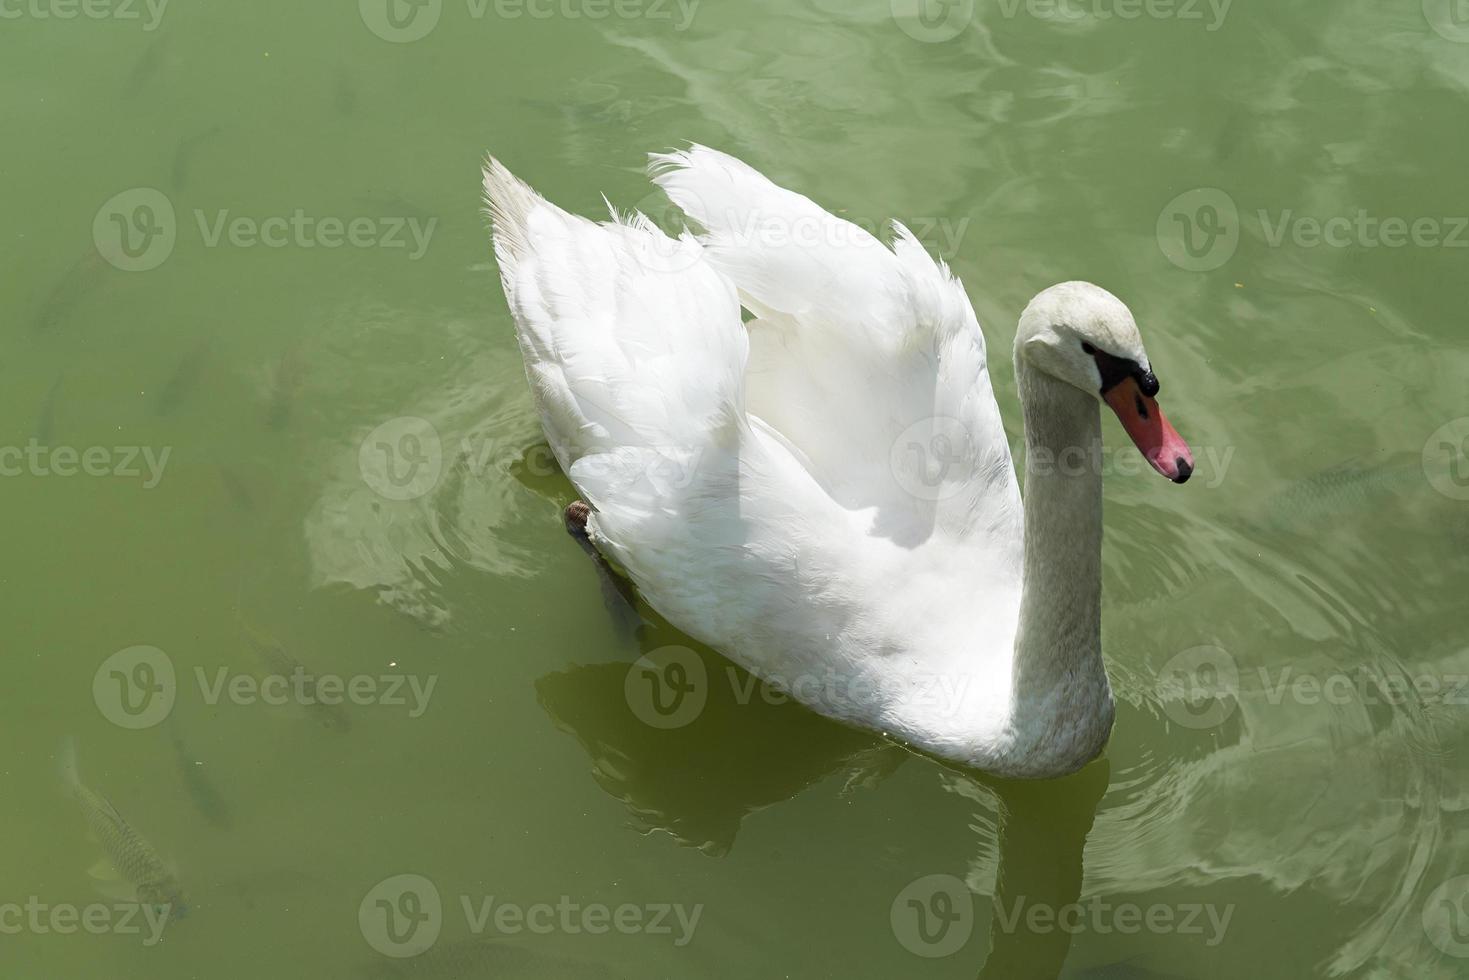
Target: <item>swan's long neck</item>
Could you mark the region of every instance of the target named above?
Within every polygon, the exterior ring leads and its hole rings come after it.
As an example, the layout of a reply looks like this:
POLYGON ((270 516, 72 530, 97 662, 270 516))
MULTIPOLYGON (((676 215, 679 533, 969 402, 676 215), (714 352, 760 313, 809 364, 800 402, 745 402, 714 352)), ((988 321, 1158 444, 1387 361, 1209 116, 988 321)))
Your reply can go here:
POLYGON ((1102 519, 1101 435, 1098 402, 1092 397, 1031 367, 1020 355, 1015 365, 1025 424, 1026 470, 1024 481, 1024 573, 1013 677, 1014 718, 1023 742, 1037 741, 1036 752, 1077 753, 1080 763, 1094 756, 1112 723, 1112 700, 1101 655, 1100 626, 1102 519))

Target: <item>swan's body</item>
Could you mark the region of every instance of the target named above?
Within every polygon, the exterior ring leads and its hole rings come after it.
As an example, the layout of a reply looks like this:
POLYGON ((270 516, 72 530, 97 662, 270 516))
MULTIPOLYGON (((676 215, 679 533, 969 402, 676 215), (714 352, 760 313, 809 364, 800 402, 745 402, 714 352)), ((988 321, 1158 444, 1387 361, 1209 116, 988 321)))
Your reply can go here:
MULTIPOLYGON (((547 437, 562 466, 594 510, 587 529, 597 548, 627 571, 649 603, 671 622, 823 714, 890 734, 937 755, 1011 776, 1051 776, 1075 770, 1103 750, 1114 709, 1100 650, 1101 473, 1088 464, 1032 470, 1024 509, 988 371, 984 339, 962 286, 899 225, 893 249, 722 153, 696 148, 655 159, 654 178, 706 234, 671 239, 638 216, 599 225, 549 205, 492 159, 484 175, 502 278, 547 437), (741 305, 758 317, 743 324, 741 305)), ((1117 363, 1144 377, 1148 364, 1127 308, 1096 286, 1064 284, 1038 296, 1022 319, 1016 359, 1031 459, 1100 443, 1098 392, 1117 363), (1083 341, 1106 353, 1085 355, 1083 341)), ((1188 477, 1187 448, 1158 463, 1170 427, 1148 447, 1156 466, 1179 480, 1188 477)))

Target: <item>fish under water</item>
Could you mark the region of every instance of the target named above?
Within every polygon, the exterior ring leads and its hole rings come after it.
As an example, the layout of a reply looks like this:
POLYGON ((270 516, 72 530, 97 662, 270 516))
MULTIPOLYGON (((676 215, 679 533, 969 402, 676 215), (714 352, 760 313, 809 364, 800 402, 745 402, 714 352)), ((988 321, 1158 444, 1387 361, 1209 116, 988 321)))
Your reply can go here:
POLYGON ((299 346, 293 346, 283 354, 270 372, 267 397, 266 425, 273 430, 283 430, 289 423, 295 411, 295 403, 303 384, 305 372, 304 362, 299 346))
POLYGON ((332 102, 334 111, 340 116, 349 116, 354 115, 358 107, 359 100, 357 88, 344 68, 338 71, 332 102))
POLYGON ((1228 162, 1240 146, 1243 134, 1244 126, 1247 121, 1244 113, 1237 109, 1230 109, 1214 140, 1213 155, 1215 161, 1221 163, 1228 162))
POLYGON ((54 433, 56 411, 60 392, 64 379, 64 374, 60 374, 52 383, 41 405, 33 431, 33 437, 39 445, 50 446, 54 433))
POLYGON ((637 610, 631 585, 616 573, 605 557, 600 554, 584 530, 574 527, 568 522, 568 531, 593 564, 598 580, 602 601, 611 621, 616 638, 623 643, 632 642, 645 622, 637 610))
POLYGON ((364 969, 360 975, 369 980, 409 980, 413 978, 453 980, 582 980, 620 980, 620 976, 601 964, 566 957, 493 938, 475 938, 436 945, 418 956, 401 959, 380 959, 364 969))
POLYGON ((83 299, 94 291, 101 279, 105 266, 105 260, 93 249, 85 253, 71 265, 52 289, 43 303, 35 322, 36 333, 46 331, 66 319, 83 299))
POLYGON ((1431 489, 1420 453, 1400 453, 1375 462, 1356 460, 1341 464, 1297 482, 1265 499, 1260 506, 1260 514, 1266 527, 1278 530, 1296 528, 1303 522, 1313 525, 1349 515, 1369 513, 1391 500, 1401 499, 1404 494, 1431 489))
POLYGON ((168 45, 168 36, 161 34, 145 48, 130 71, 125 84, 125 90, 130 95, 136 95, 152 80, 163 63, 168 45))
POLYGON ((234 505, 244 513, 251 514, 256 513, 257 507, 254 494, 245 480, 237 471, 225 464, 218 464, 217 469, 221 482, 234 505))
POLYGON ((182 404, 196 386, 203 369, 212 351, 213 338, 207 338, 200 341, 183 356, 160 390, 155 409, 160 416, 170 414, 182 404))
POLYGON ((221 829, 230 829, 233 824, 233 818, 228 805, 201 763, 190 752, 185 744, 176 713, 169 716, 169 733, 180 775, 189 796, 198 811, 208 823, 221 829))
POLYGON ((168 918, 181 918, 188 912, 183 890, 176 876, 154 848, 127 822, 107 799, 84 785, 80 780, 75 743, 69 738, 63 742, 60 752, 60 766, 64 789, 81 807, 91 831, 103 848, 111 867, 104 870, 93 867, 92 876, 100 885, 124 883, 128 890, 127 899, 163 908, 168 918))
POLYGON ((242 615, 240 622, 247 644, 270 672, 269 676, 283 677, 293 692, 299 689, 302 697, 302 707, 311 718, 323 727, 338 732, 346 732, 351 726, 347 713, 341 704, 328 704, 319 699, 316 689, 316 675, 287 651, 276 638, 249 622, 242 615))
POLYGON ((1109 964, 1095 966, 1063 975, 1064 980, 1185 980, 1178 975, 1160 973, 1139 965, 1135 956, 1134 958, 1109 964))
POLYGON ((416 220, 420 222, 435 220, 440 216, 395 192, 387 191, 372 191, 357 198, 357 204, 366 212, 374 216, 416 220))
POLYGON ((216 125, 181 140, 175 148, 171 169, 171 188, 175 190, 184 190, 189 182, 193 158, 199 148, 222 133, 222 127, 216 125))

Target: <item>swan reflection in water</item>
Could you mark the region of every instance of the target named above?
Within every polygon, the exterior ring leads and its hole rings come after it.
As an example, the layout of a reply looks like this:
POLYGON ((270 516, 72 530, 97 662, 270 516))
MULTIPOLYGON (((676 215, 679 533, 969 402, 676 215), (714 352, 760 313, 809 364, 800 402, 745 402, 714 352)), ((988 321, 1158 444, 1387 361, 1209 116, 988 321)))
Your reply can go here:
MULTIPOLYGON (((882 738, 816 716, 684 636, 645 608, 637 660, 583 665, 545 675, 536 682, 541 707, 588 753, 597 784, 626 807, 640 832, 665 834, 716 859, 731 854, 745 818, 835 777, 843 797, 874 790, 908 763, 910 777, 929 770, 947 800, 967 803, 974 846, 944 871, 965 890, 956 897, 940 888, 903 896, 908 914, 931 916, 930 932, 956 901, 973 902, 975 936, 960 948, 980 978, 1058 977, 1160 980, 1175 975, 1135 952, 1138 940, 1089 926, 1097 908, 1168 906, 1176 920, 1197 919, 1169 955, 1214 954, 1230 923, 1298 892, 1340 930, 1344 912, 1356 922, 1324 965, 1317 944, 1296 944, 1302 976, 1322 967, 1340 975, 1374 965, 1395 966, 1423 960, 1425 943, 1418 912, 1437 881, 1427 869, 1444 863, 1440 809, 1457 805, 1443 794, 1442 760, 1428 750, 1441 715, 1418 723, 1404 713, 1369 718, 1367 708, 1336 709, 1326 719, 1252 689, 1240 690, 1222 723, 1207 730, 1180 725, 1168 717, 1179 709, 1120 688, 1121 713, 1113 756, 1137 761, 1115 772, 1105 758, 1069 778, 1050 781, 1007 781, 949 767, 882 738), (1030 927, 1019 917, 1034 908, 1068 910, 1081 928, 1030 927), (674 686, 699 702, 691 716, 649 722, 653 696, 671 716, 680 711, 674 686)), ((921 834, 928 807, 898 837, 921 834)), ((885 907, 866 910, 880 920, 904 911, 885 907)), ((895 920, 893 944, 905 943, 895 920)))
MULTIPOLYGON (((1000 841, 997 867, 968 886, 1012 909, 1017 902, 1061 908, 1080 899, 1083 846, 1109 778, 1105 759, 1069 778, 1034 782, 1005 781, 953 770, 882 738, 817 716, 712 652, 694 650, 688 639, 650 614, 639 641, 643 656, 637 663, 615 662, 583 665, 547 674, 536 682, 540 703, 558 726, 576 738, 591 758, 593 777, 605 791, 623 803, 643 833, 663 833, 714 858, 730 854, 746 816, 795 797, 821 781, 837 776, 843 796, 874 789, 906 763, 937 767, 945 780, 964 784, 965 794, 986 798, 993 836, 1000 841)), ((998 980, 1024 976, 1059 976, 1073 937, 1064 930, 1040 933, 995 925, 990 930, 990 951, 978 976, 998 980)))

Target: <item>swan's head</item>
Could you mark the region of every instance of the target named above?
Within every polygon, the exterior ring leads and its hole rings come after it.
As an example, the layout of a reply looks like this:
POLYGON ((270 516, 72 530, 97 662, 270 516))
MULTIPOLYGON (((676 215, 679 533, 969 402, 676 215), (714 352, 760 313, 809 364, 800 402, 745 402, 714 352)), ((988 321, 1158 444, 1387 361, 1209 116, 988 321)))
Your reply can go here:
POLYGON ((1135 320, 1126 305, 1106 290, 1086 282, 1068 282, 1049 288, 1034 298, 1021 317, 1015 351, 1032 367, 1105 402, 1117 414, 1125 430, 1151 465, 1160 473, 1176 483, 1184 483, 1195 469, 1190 449, 1159 409, 1156 398, 1160 387, 1144 349, 1135 320))

